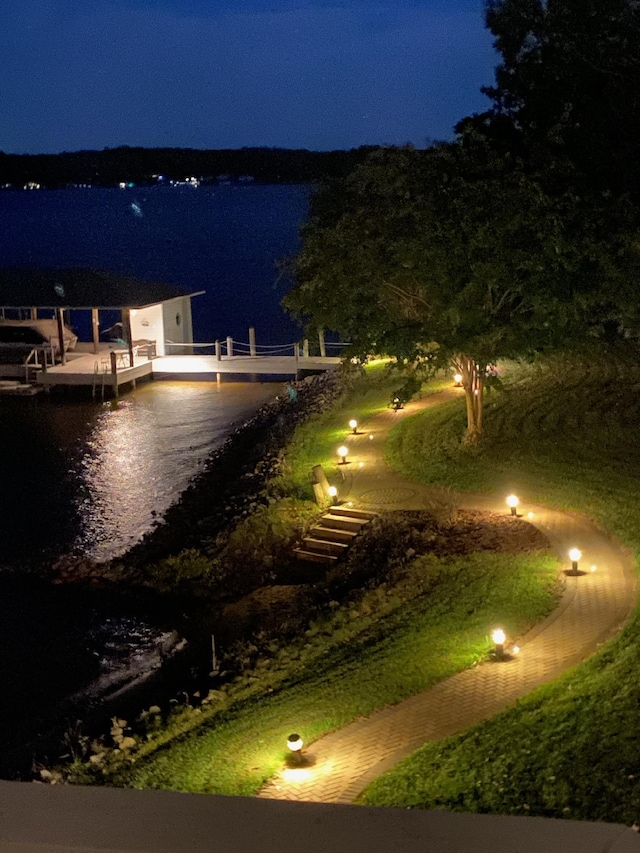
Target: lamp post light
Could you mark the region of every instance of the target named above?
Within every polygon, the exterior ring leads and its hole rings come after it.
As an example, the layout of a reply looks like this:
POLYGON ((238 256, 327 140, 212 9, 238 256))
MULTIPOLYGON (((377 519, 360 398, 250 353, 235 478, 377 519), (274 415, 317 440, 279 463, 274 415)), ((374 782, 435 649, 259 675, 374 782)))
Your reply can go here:
POLYGON ((337 453, 340 458, 340 464, 346 464, 346 458, 348 454, 348 449, 344 444, 337 449, 337 453))
POLYGON ((356 419, 351 419, 349 422, 349 426, 351 429, 353 434, 356 435, 357 431, 358 423, 356 419))
POLYGON ((506 504, 510 507, 510 511, 512 516, 517 516, 517 508, 519 504, 519 499, 516 495, 510 494, 506 499, 506 504))
POLYGON ((289 758, 292 763, 299 764, 301 763, 302 759, 301 751, 303 746, 303 741, 298 733, 291 733, 287 739, 287 746, 290 752, 289 758))
POLYGON ((574 576, 579 575, 578 563, 582 556, 582 552, 577 548, 573 547, 569 552, 569 557, 571 561, 571 570, 567 573, 574 576))
POLYGON ((506 639, 506 635, 502 629, 497 629, 492 632, 491 638, 495 646, 495 655, 498 660, 502 660, 504 656, 504 644, 506 639))

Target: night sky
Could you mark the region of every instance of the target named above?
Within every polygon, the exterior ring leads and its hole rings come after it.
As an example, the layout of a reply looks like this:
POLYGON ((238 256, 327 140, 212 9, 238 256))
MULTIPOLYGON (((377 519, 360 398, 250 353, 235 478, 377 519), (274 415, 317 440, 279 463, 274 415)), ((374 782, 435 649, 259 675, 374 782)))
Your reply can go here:
POLYGON ((483 0, 3 0, 0 15, 0 150, 9 153, 48 153, 125 145, 224 148, 268 146, 322 150, 373 144, 413 143, 421 148, 434 139, 451 139, 453 125, 464 116, 489 106, 479 87, 492 82, 496 56, 482 20, 483 0))

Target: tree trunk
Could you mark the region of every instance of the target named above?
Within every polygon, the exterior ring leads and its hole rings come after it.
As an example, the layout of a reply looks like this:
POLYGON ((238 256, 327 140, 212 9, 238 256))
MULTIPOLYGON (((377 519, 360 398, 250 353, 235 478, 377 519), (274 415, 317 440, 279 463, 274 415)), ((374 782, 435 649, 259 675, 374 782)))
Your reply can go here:
POLYGON ((465 391, 467 414, 467 427, 463 443, 471 445, 475 444, 481 439, 483 428, 483 403, 484 381, 484 370, 472 359, 463 355, 456 357, 454 364, 462 376, 462 384, 465 391))

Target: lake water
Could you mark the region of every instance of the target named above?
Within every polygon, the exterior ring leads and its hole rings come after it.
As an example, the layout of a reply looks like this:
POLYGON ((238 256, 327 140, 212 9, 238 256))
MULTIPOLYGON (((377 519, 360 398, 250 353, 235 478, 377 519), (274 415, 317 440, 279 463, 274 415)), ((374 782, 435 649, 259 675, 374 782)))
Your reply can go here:
POLYGON ((288 286, 277 273, 277 260, 295 253, 299 245, 299 230, 308 213, 309 187, 302 185, 225 185, 217 187, 160 187, 121 189, 69 189, 56 191, 0 192, 0 266, 96 267, 145 279, 171 283, 191 292, 203 290, 207 293, 192 300, 195 341, 207 342, 232 336, 235 340, 248 341, 248 327, 255 326, 258 344, 275 345, 297 341, 301 330, 282 310, 279 303, 288 286))
MULTIPOLYGON (((31 401, 0 398, 0 434, 3 451, 0 455, 0 517, 3 522, 3 545, 0 564, 51 552, 81 548, 95 559, 109 559, 132 545, 175 500, 230 429, 278 391, 273 386, 256 384, 162 383, 144 385, 114 407, 54 396, 31 401)), ((247 342, 249 325, 256 326, 258 343, 274 345, 299 339, 300 330, 279 306, 286 284, 278 281, 277 260, 299 248, 299 229, 308 211, 309 188, 305 186, 229 186, 196 188, 83 189, 0 193, 0 266, 88 266, 173 283, 189 291, 206 290, 193 300, 194 338, 203 343, 228 336, 247 342)))
MULTIPOLYGON (((115 403, 93 403, 86 397, 61 393, 27 399, 0 397, 0 565, 19 570, 14 575, 0 573, 0 681, 4 688, 0 706, 1 776, 29 766, 31 737, 58 716, 71 694, 101 695, 135 668, 153 667, 158 642, 171 635, 172 622, 117 597, 43 585, 19 572, 26 563, 53 559, 57 554, 80 550, 98 561, 117 556, 138 540, 172 504, 233 427, 240 424, 280 390, 279 386, 259 383, 159 382, 144 384, 115 403)), ((246 342, 248 326, 255 325, 259 344, 278 344, 298 340, 301 332, 279 307, 286 286, 278 283, 276 260, 298 249, 298 229, 307 212, 308 188, 296 186, 107 190, 99 189, 0 193, 0 266, 92 266, 208 292, 193 300, 194 335, 197 342, 230 336, 246 342)))

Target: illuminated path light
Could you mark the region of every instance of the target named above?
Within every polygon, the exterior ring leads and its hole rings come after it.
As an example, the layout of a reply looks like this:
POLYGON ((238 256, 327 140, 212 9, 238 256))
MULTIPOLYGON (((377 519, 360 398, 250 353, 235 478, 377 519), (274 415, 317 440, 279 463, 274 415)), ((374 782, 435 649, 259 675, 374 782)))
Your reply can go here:
MULTIPOLYGON (((517 638, 518 649, 507 646, 508 658, 499 667, 488 662, 460 672, 395 705, 382 708, 307 745, 315 760, 303 773, 281 772, 260 790, 260 797, 299 801, 351 803, 374 778, 426 742, 437 741, 493 717, 542 684, 549 682, 596 651, 604 639, 614 635, 630 614, 636 602, 637 584, 633 563, 624 550, 584 518, 533 505, 533 524, 546 535, 560 560, 566 561, 568 550, 578 542, 591 563, 599 568, 588 576, 588 582, 569 584, 557 610, 529 633, 517 638)), ((376 509, 376 505, 360 498, 374 492, 398 495, 395 503, 386 503, 384 509, 412 510, 429 504, 434 492, 391 471, 383 464, 384 441, 396 421, 389 410, 371 417, 371 427, 378 439, 358 449, 366 466, 352 471, 353 481, 343 499, 365 509, 376 509)), ((504 513, 504 499, 454 494, 458 507, 504 513)), ((438 405, 438 399, 426 398, 416 404, 422 410, 438 405)))
POLYGON ((506 499, 506 504, 510 507, 510 511, 512 516, 517 516, 517 508, 520 502, 518 497, 514 494, 510 494, 506 499))
POLYGON ((502 629, 497 629, 492 632, 491 637, 492 641, 495 645, 495 654, 497 659, 499 660, 503 659, 504 655, 504 647, 506 636, 502 629))
POLYGON ((571 561, 571 570, 566 573, 572 575, 576 576, 580 574, 578 567, 578 564, 582 556, 582 552, 578 548, 574 547, 569 550, 569 557, 571 561))

